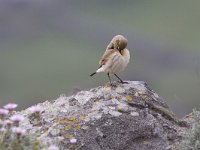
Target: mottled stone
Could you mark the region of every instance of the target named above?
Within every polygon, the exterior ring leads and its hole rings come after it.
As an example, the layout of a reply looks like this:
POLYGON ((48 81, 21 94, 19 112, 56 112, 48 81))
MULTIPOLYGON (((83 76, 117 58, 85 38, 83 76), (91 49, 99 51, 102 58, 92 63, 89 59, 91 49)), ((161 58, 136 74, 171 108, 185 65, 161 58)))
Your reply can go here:
POLYGON ((41 120, 39 125, 32 124, 28 117, 30 113, 29 109, 17 113, 25 115, 25 120, 22 124, 22 127, 31 133, 37 133, 40 142, 47 146, 54 145, 59 145, 60 149, 97 150, 160 150, 175 149, 177 144, 182 139, 182 134, 185 130, 187 125, 184 121, 178 119, 168 107, 165 101, 161 98, 147 86, 147 84, 141 81, 128 81, 127 85, 115 82, 113 87, 108 86, 95 88, 88 91, 80 91, 71 96, 67 97, 65 95, 61 95, 57 100, 51 101, 47 101, 38 105, 42 106, 44 111, 40 115, 41 120))

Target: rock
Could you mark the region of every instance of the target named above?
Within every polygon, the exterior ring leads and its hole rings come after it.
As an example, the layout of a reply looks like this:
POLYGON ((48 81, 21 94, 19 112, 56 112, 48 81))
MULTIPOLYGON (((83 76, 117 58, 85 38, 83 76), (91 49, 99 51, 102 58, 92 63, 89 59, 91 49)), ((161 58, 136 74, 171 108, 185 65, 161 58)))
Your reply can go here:
POLYGON ((175 149, 182 138, 183 133, 187 128, 187 122, 178 119, 168 107, 165 101, 161 98, 147 86, 147 84, 141 81, 128 81, 127 85, 115 82, 115 86, 104 86, 95 88, 88 91, 82 91, 78 92, 74 95, 67 97, 63 95, 54 101, 47 101, 38 105, 42 106, 44 111, 40 115, 41 120, 39 124, 32 124, 30 120, 28 121, 31 112, 28 109, 18 112, 26 117, 26 121, 21 124, 30 134, 37 134, 38 138, 42 144, 47 146, 52 145, 58 145, 62 149, 97 150, 164 150, 175 149))

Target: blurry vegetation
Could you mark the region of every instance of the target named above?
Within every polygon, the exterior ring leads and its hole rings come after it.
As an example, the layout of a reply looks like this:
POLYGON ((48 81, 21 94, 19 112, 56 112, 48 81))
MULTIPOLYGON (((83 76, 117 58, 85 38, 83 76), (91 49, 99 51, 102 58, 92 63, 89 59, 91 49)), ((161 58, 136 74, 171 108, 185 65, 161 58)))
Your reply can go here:
POLYGON ((14 114, 13 110, 19 105, 12 103, 10 103, 4 106, 5 109, 0 108, 0 150, 39 150, 41 146, 40 142, 38 141, 37 136, 36 134, 28 134, 26 130, 22 127, 20 126, 22 121, 24 120, 24 116, 16 114, 14 114))
POLYGON ((194 106, 198 107, 200 94, 199 91, 200 87, 197 75, 200 64, 200 36, 199 32, 200 20, 200 8, 199 10, 200 1, 196 0, 191 1, 185 0, 170 0, 166 1, 146 0, 108 1, 104 0, 100 1, 71 1, 37 0, 33 1, 17 0, 2 0, 0 3, 0 99, 0 105, 4 104, 8 101, 14 101, 21 104, 25 108, 35 103, 49 99, 54 99, 63 92, 69 94, 74 88, 79 87, 83 89, 105 84, 108 81, 105 75, 98 75, 92 79, 88 75, 98 67, 98 61, 110 39, 116 34, 122 34, 128 38, 129 42, 128 47, 131 52, 131 61, 126 70, 120 75, 123 79, 132 80, 143 80, 148 82, 157 93, 167 99, 170 106, 178 115, 182 116, 191 111, 194 106))
POLYGON ((3 150, 31 150, 29 149, 33 150, 37 150, 41 149, 38 147, 40 147, 35 135, 24 135, 21 137, 20 138, 13 134, 9 131, 8 130, 5 134, 1 134, 0 137, 0 149, 3 150))

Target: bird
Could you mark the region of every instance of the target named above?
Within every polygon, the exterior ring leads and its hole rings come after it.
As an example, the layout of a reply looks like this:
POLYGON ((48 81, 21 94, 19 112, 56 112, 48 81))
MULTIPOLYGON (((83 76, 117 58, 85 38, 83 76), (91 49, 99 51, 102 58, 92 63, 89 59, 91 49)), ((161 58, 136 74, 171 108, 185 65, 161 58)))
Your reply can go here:
POLYGON ((100 67, 93 73, 89 75, 91 76, 95 75, 97 73, 104 72, 105 74, 106 72, 109 79, 110 84, 112 85, 110 74, 114 74, 119 80, 122 83, 126 83, 128 82, 124 82, 117 74, 123 71, 126 67, 129 62, 130 58, 130 54, 128 49, 126 48, 128 43, 128 40, 122 35, 117 35, 115 36, 114 36, 108 45, 106 49, 99 62, 100 67))

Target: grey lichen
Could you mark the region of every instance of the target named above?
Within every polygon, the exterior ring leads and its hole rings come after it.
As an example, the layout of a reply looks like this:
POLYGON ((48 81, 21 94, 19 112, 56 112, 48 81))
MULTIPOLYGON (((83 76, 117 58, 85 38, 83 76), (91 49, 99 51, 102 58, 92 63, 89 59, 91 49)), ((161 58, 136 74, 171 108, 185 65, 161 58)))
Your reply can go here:
POLYGON ((187 116, 187 119, 193 122, 193 124, 192 124, 190 129, 186 130, 184 138, 180 145, 180 149, 185 150, 200 150, 200 111, 195 109, 194 109, 192 114, 191 112, 191 114, 187 116))
POLYGON ((34 134, 43 146, 44 149, 52 145, 56 145, 61 149, 102 150, 111 150, 113 149, 118 150, 122 149, 149 150, 158 149, 162 150, 169 149, 175 149, 182 138, 182 135, 187 128, 185 122, 177 118, 169 109, 165 101, 161 98, 147 86, 147 84, 141 81, 128 81, 127 85, 115 82, 113 87, 108 85, 92 89, 88 91, 81 91, 71 96, 67 97, 65 95, 61 95, 57 100, 51 101, 47 101, 38 105, 44 108, 40 115, 39 123, 33 122, 29 108, 18 113, 25 116, 25 120, 21 125, 30 135, 34 134))

